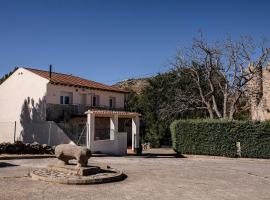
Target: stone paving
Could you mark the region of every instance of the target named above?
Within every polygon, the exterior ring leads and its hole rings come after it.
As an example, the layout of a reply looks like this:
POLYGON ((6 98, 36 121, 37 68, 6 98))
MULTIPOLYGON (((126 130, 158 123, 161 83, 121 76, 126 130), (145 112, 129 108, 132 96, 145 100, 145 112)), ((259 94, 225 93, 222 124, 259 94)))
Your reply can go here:
POLYGON ((95 165, 108 165, 124 172, 128 177, 124 181, 97 185, 67 185, 50 183, 32 180, 28 175, 30 168, 43 167, 55 162, 56 158, 21 160, 0 160, 0 199, 74 199, 89 199, 100 200, 111 199, 115 200, 124 199, 140 199, 145 200, 156 199, 207 200, 211 199, 220 200, 270 200, 270 160, 242 159, 232 159, 202 156, 191 156, 187 158, 176 158, 172 156, 164 155, 157 156, 151 155, 144 157, 126 156, 128 157, 95 157, 91 158, 89 163, 95 165))

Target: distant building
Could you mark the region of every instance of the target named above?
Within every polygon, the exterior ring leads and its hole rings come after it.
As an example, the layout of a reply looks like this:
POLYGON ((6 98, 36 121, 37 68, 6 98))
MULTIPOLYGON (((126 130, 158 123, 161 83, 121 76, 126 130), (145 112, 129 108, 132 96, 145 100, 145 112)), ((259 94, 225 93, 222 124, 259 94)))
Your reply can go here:
POLYGON ((71 143, 75 144, 86 145, 93 151, 105 153, 112 153, 121 155, 125 154, 128 145, 134 150, 138 148, 139 140, 139 113, 127 112, 124 109, 125 95, 127 92, 119 88, 95 82, 71 75, 40 70, 29 68, 18 68, 11 76, 0 85, 0 142, 13 142, 14 140, 21 140, 26 143, 34 142, 45 143, 51 145, 56 145, 62 143, 71 143), (16 130, 12 129, 3 123, 15 123, 16 120, 16 130))

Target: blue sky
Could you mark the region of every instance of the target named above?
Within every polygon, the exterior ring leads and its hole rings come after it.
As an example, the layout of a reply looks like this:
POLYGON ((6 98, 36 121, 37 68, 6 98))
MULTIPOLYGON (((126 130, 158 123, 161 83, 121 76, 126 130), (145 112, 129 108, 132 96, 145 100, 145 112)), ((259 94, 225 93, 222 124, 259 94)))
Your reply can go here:
POLYGON ((90 79, 110 84, 123 79, 150 75, 168 70, 168 60, 173 57, 178 47, 188 46, 201 28, 208 40, 223 39, 229 32, 234 38, 248 34, 258 38, 265 36, 270 38, 270 2, 257 0, 253 1, 222 1, 154 0, 125 0, 121 1, 115 0, 98 0, 94 1, 88 0, 42 0, 17 0, 0 0, 0 77, 17 66, 27 66, 47 70, 50 63, 55 71, 81 76, 90 79))

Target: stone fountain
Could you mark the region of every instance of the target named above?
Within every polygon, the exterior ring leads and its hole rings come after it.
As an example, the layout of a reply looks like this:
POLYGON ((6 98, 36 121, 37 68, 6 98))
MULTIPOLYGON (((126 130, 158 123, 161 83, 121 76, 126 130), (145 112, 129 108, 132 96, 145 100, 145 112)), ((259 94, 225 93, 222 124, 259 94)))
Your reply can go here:
POLYGON ((59 159, 56 163, 52 165, 48 165, 47 167, 35 169, 31 171, 31 175, 32 179, 65 184, 86 184, 105 183, 118 181, 122 180, 126 176, 122 172, 112 168, 106 167, 108 168, 103 168, 99 166, 94 166, 88 165, 88 160, 91 156, 91 151, 87 148, 69 144, 60 144, 55 149, 55 156, 59 159), (69 161, 76 158, 77 164, 70 164, 69 161))

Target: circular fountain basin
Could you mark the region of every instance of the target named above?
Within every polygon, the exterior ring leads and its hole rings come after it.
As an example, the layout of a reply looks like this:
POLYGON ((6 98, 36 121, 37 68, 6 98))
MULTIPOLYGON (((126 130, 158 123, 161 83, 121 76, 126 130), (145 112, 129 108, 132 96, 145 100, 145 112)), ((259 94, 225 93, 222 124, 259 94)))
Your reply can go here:
POLYGON ((81 168, 75 168, 77 167, 66 165, 68 166, 60 166, 62 167, 56 166, 49 166, 45 168, 40 168, 32 170, 30 174, 33 180, 38 180, 56 183, 65 184, 73 184, 77 185, 90 184, 97 184, 113 182, 119 181, 123 180, 125 176, 121 171, 114 169, 111 168, 107 169, 103 169, 99 167, 95 166, 89 166, 81 168))

